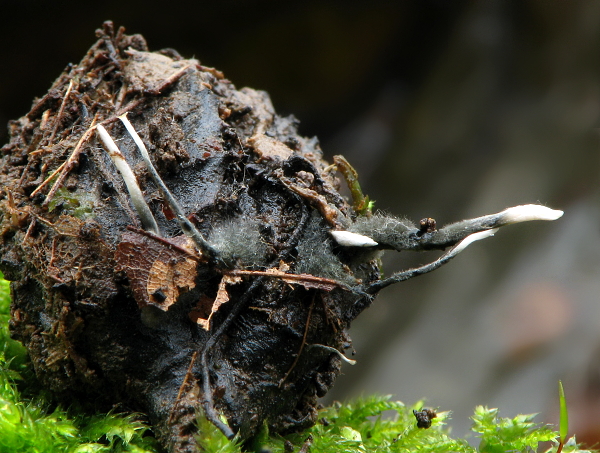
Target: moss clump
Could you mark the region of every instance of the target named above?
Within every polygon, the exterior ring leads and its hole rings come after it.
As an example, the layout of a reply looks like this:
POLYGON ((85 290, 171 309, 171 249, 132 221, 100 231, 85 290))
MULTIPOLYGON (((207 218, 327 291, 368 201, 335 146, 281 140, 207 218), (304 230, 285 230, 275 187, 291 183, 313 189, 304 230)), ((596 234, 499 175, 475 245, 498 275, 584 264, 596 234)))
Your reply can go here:
POLYGON ((57 191, 54 197, 49 203, 48 208, 50 212, 60 207, 63 213, 79 218, 84 219, 92 216, 93 210, 93 198, 90 194, 82 192, 77 192, 73 193, 66 189, 61 187, 57 191))

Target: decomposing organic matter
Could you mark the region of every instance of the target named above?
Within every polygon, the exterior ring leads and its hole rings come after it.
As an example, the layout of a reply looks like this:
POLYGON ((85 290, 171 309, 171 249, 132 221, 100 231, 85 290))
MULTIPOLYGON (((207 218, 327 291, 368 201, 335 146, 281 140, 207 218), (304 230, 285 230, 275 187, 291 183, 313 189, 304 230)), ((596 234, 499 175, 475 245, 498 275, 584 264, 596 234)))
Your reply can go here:
POLYGON ((437 229, 434 219, 424 219, 418 227, 405 220, 371 213, 371 204, 362 195, 354 170, 340 157, 335 162, 351 187, 353 204, 338 194, 338 180, 323 158, 317 140, 297 135, 297 119, 277 116, 266 93, 247 88, 238 90, 219 71, 185 59, 172 50, 150 53, 142 36, 130 36, 106 23, 85 58, 60 76, 46 95, 36 101, 28 114, 10 124, 10 142, 2 148, 0 176, 0 269, 13 284, 12 335, 28 348, 38 379, 61 398, 93 398, 108 405, 118 403, 148 413, 160 442, 171 451, 195 451, 196 419, 199 409, 229 437, 249 438, 265 423, 278 432, 301 429, 315 423, 317 400, 332 386, 351 343, 346 330, 383 287, 431 271, 449 261, 473 241, 490 236, 502 225, 529 220, 553 220, 563 213, 535 205, 522 206, 437 229), (451 249, 435 262, 381 279, 377 259, 382 250, 444 250, 451 249))

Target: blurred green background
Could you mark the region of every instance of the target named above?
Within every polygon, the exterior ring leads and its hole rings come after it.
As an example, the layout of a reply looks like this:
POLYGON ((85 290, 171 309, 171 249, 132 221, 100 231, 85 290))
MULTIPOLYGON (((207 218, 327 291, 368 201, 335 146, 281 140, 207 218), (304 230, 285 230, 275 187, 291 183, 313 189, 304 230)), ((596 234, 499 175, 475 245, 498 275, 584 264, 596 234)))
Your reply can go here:
MULTIPOLYGON (((439 224, 499 211, 510 205, 538 202, 566 212, 558 222, 519 225, 500 231, 494 239, 475 244, 445 268, 384 291, 373 306, 362 315, 351 329, 358 365, 347 367, 327 400, 372 392, 391 393, 409 404, 425 396, 431 406, 454 410, 452 425, 457 436, 465 434, 474 405, 499 406, 505 416, 541 411, 546 421, 558 422, 557 379, 563 379, 571 412, 571 427, 581 441, 600 443, 600 118, 600 2, 589 0, 563 2, 504 0, 474 2, 435 0, 385 2, 319 1, 291 2, 271 1, 157 2, 153 1, 55 2, 0 0, 0 40, 4 52, 0 69, 0 125, 27 113, 35 96, 40 98, 69 62, 77 63, 95 40, 94 31, 107 19, 145 36, 152 50, 169 47, 221 70, 239 88, 247 86, 268 91, 278 112, 299 117, 302 135, 318 135, 327 157, 343 153, 359 172, 364 191, 376 200, 376 208, 414 219, 433 216, 439 224)), ((388 255, 384 261, 389 272, 433 260, 436 254, 388 255)), ((6 128, 1 127, 0 142, 7 142, 6 128)))

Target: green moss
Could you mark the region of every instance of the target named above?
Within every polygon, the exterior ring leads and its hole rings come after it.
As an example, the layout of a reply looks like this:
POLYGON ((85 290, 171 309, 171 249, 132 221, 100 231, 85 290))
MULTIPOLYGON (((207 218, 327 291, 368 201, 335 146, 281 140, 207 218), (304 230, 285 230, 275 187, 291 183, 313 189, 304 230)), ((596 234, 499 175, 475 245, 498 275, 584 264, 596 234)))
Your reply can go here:
MULTIPOLYGON (((473 422, 474 440, 479 439, 479 447, 473 447, 466 440, 451 438, 445 426, 450 412, 439 412, 430 429, 419 429, 412 411, 421 409, 422 401, 411 407, 385 396, 372 396, 345 404, 337 404, 321 410, 319 423, 305 432, 286 436, 270 435, 266 427, 245 447, 247 451, 268 451, 274 453, 303 450, 318 453, 456 452, 475 453, 533 452, 538 450, 542 442, 552 442, 549 452, 557 449, 559 433, 552 427, 533 423, 534 415, 519 415, 513 418, 498 418, 498 410, 478 406, 472 418, 473 422)), ((75 407, 66 410, 52 405, 48 397, 35 384, 35 378, 28 363, 25 348, 9 337, 8 328, 10 297, 8 284, 0 275, 0 453, 57 452, 79 453, 106 452, 125 452, 146 453, 159 451, 156 443, 139 414, 102 414, 90 415, 75 407)), ((200 415, 198 422, 202 436, 197 437, 199 445, 206 453, 241 453, 245 448, 238 442, 230 442, 209 422, 200 415)), ((563 452, 583 452, 572 438, 565 443, 563 452)))
POLYGON ((64 214, 71 215, 78 218, 83 218, 90 217, 93 212, 93 197, 88 193, 80 191, 76 192, 71 192, 64 187, 60 187, 50 202, 48 206, 49 211, 51 212, 58 207, 62 208, 64 214))

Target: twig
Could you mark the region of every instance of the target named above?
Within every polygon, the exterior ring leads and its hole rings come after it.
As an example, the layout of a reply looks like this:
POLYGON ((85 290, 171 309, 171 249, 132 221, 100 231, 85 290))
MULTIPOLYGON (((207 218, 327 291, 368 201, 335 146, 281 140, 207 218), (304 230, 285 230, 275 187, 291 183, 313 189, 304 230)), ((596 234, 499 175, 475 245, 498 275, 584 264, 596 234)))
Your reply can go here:
POLYGON ((156 235, 151 232, 128 225, 126 228, 131 231, 147 237, 171 248, 179 252, 196 261, 201 261, 201 257, 187 249, 178 245, 174 243, 170 240, 161 236, 156 235))
POLYGON ((284 376, 280 381, 278 387, 281 388, 283 384, 297 364, 300 358, 302 352, 306 343, 306 340, 311 318, 311 317, 315 302, 316 292, 313 295, 313 296, 307 317, 306 323, 300 348, 293 363, 284 376))
POLYGON ((144 91, 145 94, 156 95, 162 94, 162 90, 163 91, 178 81, 182 76, 186 74, 189 69, 194 65, 190 64, 180 69, 167 78, 156 87, 149 89, 144 91))
POLYGON ((337 155, 332 157, 338 171, 342 174, 351 193, 354 209, 359 215, 372 216, 372 204, 370 201, 368 196, 364 196, 358 178, 358 173, 342 155, 337 155))
POLYGON ((57 237, 54 237, 52 241, 51 251, 51 255, 50 259, 48 263, 48 267, 54 267, 54 263, 56 250, 56 243, 57 237))
POLYGON ((225 272, 225 273, 230 275, 241 276, 245 275, 250 276, 259 276, 275 278, 279 278, 289 283, 294 283, 306 286, 330 291, 337 287, 347 289, 345 285, 335 280, 323 277, 319 277, 311 274, 299 274, 287 273, 273 269, 265 271, 236 269, 225 272))
POLYGON ((180 387, 172 409, 169 417, 167 421, 167 425, 171 425, 170 424, 174 416, 176 407, 180 400, 186 386, 192 375, 193 366, 196 360, 197 356, 197 351, 194 351, 191 358, 189 366, 183 381, 180 387))
POLYGON ((31 235, 36 224, 36 217, 33 217, 31 220, 25 235, 22 242, 24 244, 26 243, 28 239, 31 235))
POLYGON ((65 106, 72 89, 73 85, 73 79, 70 79, 68 87, 62 101, 57 116, 56 114, 53 130, 49 139, 49 144, 52 144, 53 141, 63 116, 65 106))
POLYGON ((94 127, 97 120, 97 114, 92 121, 91 125, 83 134, 69 158, 64 162, 31 193, 30 198, 35 197, 45 186, 51 182, 54 177, 58 174, 58 178, 49 192, 42 206, 47 206, 53 197, 55 193, 62 184, 69 172, 76 164, 84 142, 90 137, 94 130, 94 127))

